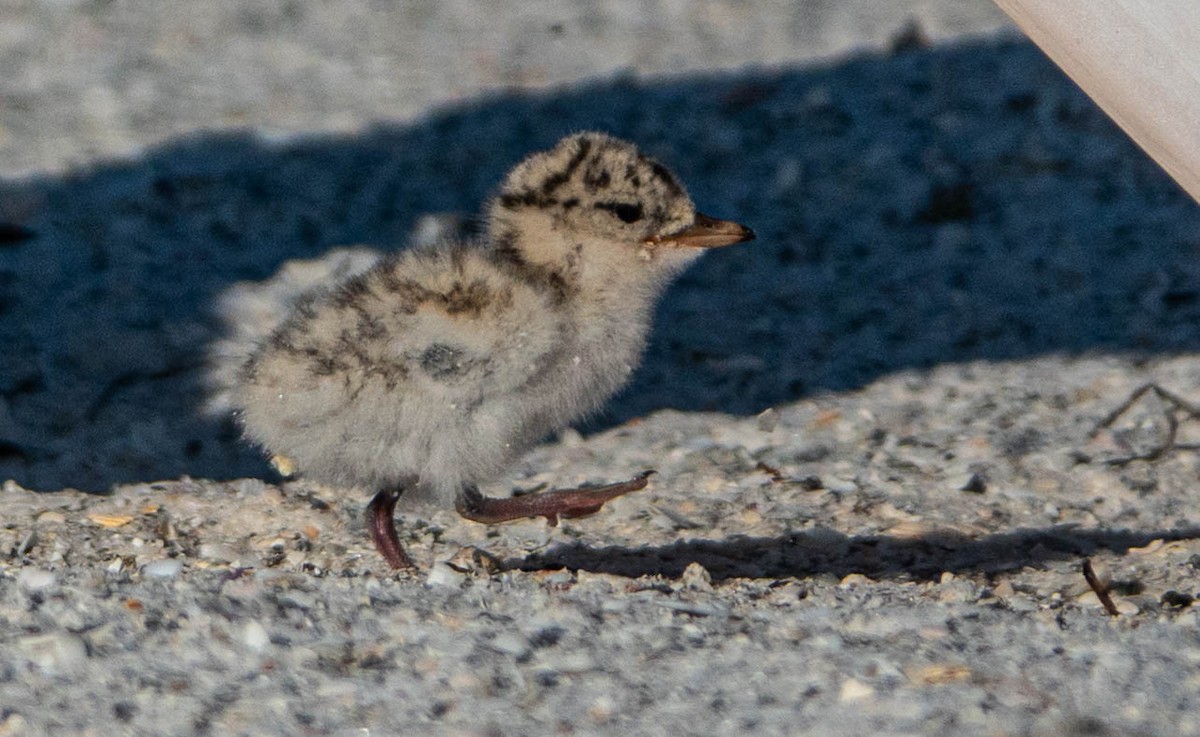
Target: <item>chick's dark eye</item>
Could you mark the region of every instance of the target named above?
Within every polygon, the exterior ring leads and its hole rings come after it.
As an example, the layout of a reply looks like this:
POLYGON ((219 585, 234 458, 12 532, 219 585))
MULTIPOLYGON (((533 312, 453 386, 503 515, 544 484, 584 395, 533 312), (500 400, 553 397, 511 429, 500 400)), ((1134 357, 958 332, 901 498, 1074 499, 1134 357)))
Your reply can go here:
POLYGON ((619 219, 626 223, 633 223, 642 219, 643 215, 643 210, 640 204, 631 204, 623 203, 618 205, 614 208, 614 212, 619 219))
POLYGON ((608 210, 625 223, 633 223, 642 219, 644 215, 641 204, 621 203, 599 203, 594 206, 598 209, 608 210))

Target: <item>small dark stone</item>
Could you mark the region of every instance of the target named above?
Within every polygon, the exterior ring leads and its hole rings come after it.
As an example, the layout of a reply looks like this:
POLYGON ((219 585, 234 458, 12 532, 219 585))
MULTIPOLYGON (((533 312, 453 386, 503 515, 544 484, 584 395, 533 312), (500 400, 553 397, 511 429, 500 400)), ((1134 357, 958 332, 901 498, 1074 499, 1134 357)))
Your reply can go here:
POLYGON ((136 715, 138 710, 136 705, 127 701, 121 701, 113 704, 113 709, 114 715, 119 721, 126 722, 130 721, 136 715))
POLYGON ((0 440, 0 460, 23 460, 28 458, 29 454, 19 444, 5 440, 0 440))
POLYGON ((1161 596, 1161 603, 1166 606, 1177 607, 1186 607, 1191 605, 1196 600, 1192 595, 1174 590, 1168 590, 1161 596))
POLYGON ((971 493, 982 494, 986 492, 987 485, 985 477, 978 473, 973 473, 964 485, 959 488, 963 491, 971 493))
POLYGON ((824 485, 822 479, 816 475, 810 475, 797 480, 800 487, 807 491, 817 491, 823 489, 824 485))
POLYGON ((15 223, 7 222, 0 222, 0 246, 15 245, 19 243, 33 239, 37 237, 37 233, 31 229, 15 223))
POLYGON ((932 43, 927 33, 918 20, 914 19, 909 20, 889 38, 888 47, 889 52, 894 55, 923 50, 930 48, 932 43))
POLYGON ((558 643, 565 633, 565 630, 561 627, 552 625, 539 630, 530 637, 530 644, 535 648, 543 648, 552 646, 558 643))
POLYGON ((804 447, 795 452, 788 460, 797 463, 813 463, 822 461, 832 455, 833 449, 829 446, 817 444, 804 447))
POLYGON ((1139 580, 1115 580, 1110 583, 1110 592, 1116 594, 1123 596, 1135 596, 1140 594, 1145 590, 1145 585, 1139 580))
POLYGON ((1024 113, 1033 109, 1037 104, 1038 100, 1036 94, 1031 92, 1012 94, 1006 99, 1005 104, 1006 108, 1015 113, 1024 113))
POLYGON ((919 221, 926 224, 936 224, 968 220, 974 215, 974 186, 968 182, 958 182, 951 184, 937 184, 932 187, 925 207, 918 215, 919 221))

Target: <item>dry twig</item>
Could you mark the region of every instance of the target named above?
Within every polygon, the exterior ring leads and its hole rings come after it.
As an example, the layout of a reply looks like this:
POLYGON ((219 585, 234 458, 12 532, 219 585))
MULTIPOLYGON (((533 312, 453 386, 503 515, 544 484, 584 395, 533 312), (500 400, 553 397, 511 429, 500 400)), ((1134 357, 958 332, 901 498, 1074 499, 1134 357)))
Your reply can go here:
POLYGON ((1136 460, 1154 461, 1158 459, 1171 450, 1188 446, 1182 446, 1176 443, 1180 422, 1177 413, 1183 413, 1187 418, 1200 419, 1200 409, 1178 395, 1154 383, 1149 383, 1140 387, 1132 393, 1126 399, 1099 422, 1090 434, 1091 438, 1111 426, 1143 397, 1152 391, 1158 398, 1169 406, 1164 412, 1167 422, 1167 432, 1163 440, 1145 452, 1105 460, 1108 465, 1124 465, 1136 460))
POLYGON ((1089 586, 1093 591, 1106 611, 1111 616, 1119 616, 1119 611, 1112 599, 1109 593, 1109 587, 1107 583, 1101 581, 1095 572, 1090 559, 1085 559, 1082 567, 1084 576, 1089 586))

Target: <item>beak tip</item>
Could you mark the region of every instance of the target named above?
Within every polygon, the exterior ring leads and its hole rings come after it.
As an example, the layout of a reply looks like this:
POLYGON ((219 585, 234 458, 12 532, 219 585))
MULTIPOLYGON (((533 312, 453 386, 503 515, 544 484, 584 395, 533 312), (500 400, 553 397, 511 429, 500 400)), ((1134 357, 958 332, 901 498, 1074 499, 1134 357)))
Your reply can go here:
POLYGON ((704 248, 715 248, 744 242, 756 239, 756 233, 750 228, 735 222, 716 219, 697 212, 694 224, 680 231, 664 236, 654 236, 647 240, 646 244, 669 244, 674 246, 704 248))

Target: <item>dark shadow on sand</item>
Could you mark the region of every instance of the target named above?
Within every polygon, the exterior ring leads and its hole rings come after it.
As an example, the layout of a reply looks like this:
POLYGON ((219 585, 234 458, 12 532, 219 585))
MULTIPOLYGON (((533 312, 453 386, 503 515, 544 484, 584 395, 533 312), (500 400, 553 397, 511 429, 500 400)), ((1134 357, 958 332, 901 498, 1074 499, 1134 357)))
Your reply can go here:
POLYGON ((774 538, 733 537, 725 540, 685 540, 658 547, 589 547, 583 544, 556 545, 547 551, 504 561, 505 568, 526 571, 567 569, 619 575, 632 578, 657 575, 675 579, 693 562, 704 566, 715 582, 730 578, 773 579, 831 574, 839 578, 855 572, 876 579, 935 581, 945 572, 960 574, 998 574, 1058 560, 1082 559, 1102 550, 1121 553, 1157 540, 1170 541, 1200 539, 1200 527, 1149 531, 1084 529, 1066 525, 1032 529, 1025 528, 973 538, 949 532, 905 539, 886 535, 849 536, 827 529, 798 532, 774 538))
POLYGON ((403 125, 381 125, 352 136, 321 135, 276 145, 242 132, 203 133, 164 144, 129 162, 102 162, 64 176, 0 184, 6 222, 0 225, 0 398, 0 475, 32 488, 104 490, 114 483, 192 476, 222 478, 269 473, 255 451, 240 444, 232 424, 200 419, 204 351, 215 334, 209 306, 235 280, 267 278, 287 259, 314 257, 338 245, 362 243, 399 248, 419 215, 435 212, 473 213, 510 165, 568 132, 599 128, 632 140, 676 169, 702 210, 754 226, 759 241, 709 255, 673 287, 659 310, 650 350, 633 384, 587 427, 597 430, 661 408, 748 414, 822 391, 851 389, 889 372, 953 362, 1106 351, 1161 354, 1200 349, 1200 210, 1034 47, 1019 42, 976 42, 891 56, 865 56, 823 65, 641 82, 607 81, 539 94, 492 96, 403 125))

